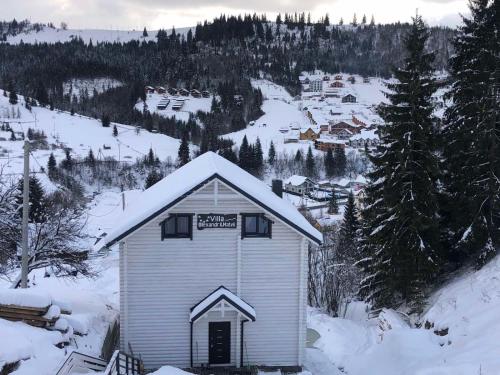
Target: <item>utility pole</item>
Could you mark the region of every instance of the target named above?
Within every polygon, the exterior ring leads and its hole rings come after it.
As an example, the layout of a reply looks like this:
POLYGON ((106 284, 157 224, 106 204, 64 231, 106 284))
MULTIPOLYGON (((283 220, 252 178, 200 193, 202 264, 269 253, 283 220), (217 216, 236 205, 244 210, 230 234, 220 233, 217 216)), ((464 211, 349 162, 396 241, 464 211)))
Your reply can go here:
POLYGON ((23 199, 22 222, 22 257, 21 280, 21 288, 27 288, 28 268, 28 260, 29 256, 28 251, 28 231, 29 209, 29 141, 25 139, 24 146, 24 164, 23 187, 23 199))

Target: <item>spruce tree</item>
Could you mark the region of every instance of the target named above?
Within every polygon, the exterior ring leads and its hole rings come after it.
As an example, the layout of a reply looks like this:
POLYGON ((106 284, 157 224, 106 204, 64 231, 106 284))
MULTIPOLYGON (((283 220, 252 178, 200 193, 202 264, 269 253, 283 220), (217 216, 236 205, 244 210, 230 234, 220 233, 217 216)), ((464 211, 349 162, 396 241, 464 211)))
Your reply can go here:
POLYGON ((13 105, 17 104, 18 103, 18 99, 14 86, 12 82, 10 82, 8 86, 9 96, 9 103, 13 105))
POLYGON ((94 168, 96 164, 96 160, 93 152, 92 149, 90 149, 86 158, 85 157, 85 162, 89 167, 94 168))
MULTIPOLYGON (((36 176, 29 176, 29 221, 32 223, 38 223, 43 222, 46 218, 45 194, 40 182, 36 176)), ((17 196, 16 201, 19 207, 18 215, 22 218, 23 190, 23 179, 20 179, 17 186, 18 192, 17 196)))
POLYGON ((148 37, 148 33, 146 27, 144 27, 143 34, 142 35, 144 38, 148 37))
POLYGON ((145 183, 145 189, 147 189, 155 184, 160 181, 163 177, 162 173, 157 171, 156 169, 153 169, 148 175, 146 178, 145 183))
POLYGON ((498 179, 500 172, 500 50, 500 1, 475 0, 470 2, 471 18, 465 18, 454 41, 455 55, 450 62, 453 85, 451 90, 452 104, 445 113, 443 134, 444 178, 444 189, 442 209, 443 236, 450 251, 448 257, 457 267, 470 259, 475 259, 479 268, 495 255, 500 244, 500 183, 498 179))
POLYGON ((328 204, 328 213, 331 214, 338 214, 339 210, 337 198, 337 196, 334 188, 332 188, 330 198, 328 204))
POLYGON ((273 141, 271 141, 268 153, 268 161, 269 165, 274 166, 275 161, 276 157, 276 153, 273 141))
POLYGON ((238 165, 243 169, 250 172, 252 168, 252 150, 248 142, 246 135, 245 135, 243 139, 239 150, 238 161, 238 165))
POLYGON ((432 65, 434 55, 425 51, 425 44, 428 38, 428 31, 421 17, 417 15, 405 40, 407 52, 403 67, 394 72, 397 83, 388 84, 388 104, 381 105, 378 111, 386 125, 379 127, 381 144, 371 158, 373 170, 369 175, 371 182, 367 189, 367 208, 363 211, 364 229, 362 264, 365 275, 359 292, 376 307, 387 306, 391 307, 405 301, 413 312, 420 312, 426 288, 435 276, 441 263, 437 185, 438 175, 438 163, 436 155, 436 119, 433 114, 434 110, 432 95, 436 90, 432 65))
POLYGON ((306 169, 306 175, 310 177, 314 177, 316 174, 316 169, 314 157, 313 155, 311 146, 309 146, 308 151, 306 157, 306 165, 305 163, 306 169))
POLYGON ((53 180, 57 178, 58 173, 57 172, 57 163, 53 153, 52 152, 49 156, 49 158, 47 164, 47 170, 49 178, 53 180))
POLYGON ((335 166, 335 162, 331 148, 329 148, 326 152, 324 160, 325 172, 327 177, 330 178, 334 177, 336 170, 335 166))
POLYGON ((340 247, 345 248, 350 247, 353 257, 358 250, 357 243, 359 234, 360 226, 358 218, 357 210, 353 193, 351 191, 349 194, 347 203, 345 207, 343 220, 340 227, 339 236, 339 243, 340 247))
POLYGON ((302 153, 300 149, 298 150, 297 151, 295 155, 294 160, 297 163, 302 163, 303 159, 302 153))
POLYGON ((346 169, 347 161, 344 148, 339 147, 335 149, 334 157, 335 161, 335 173, 334 171, 335 176, 340 177, 344 176, 346 173, 346 169))
POLYGON ((145 158, 145 164, 149 166, 154 166, 155 164, 155 155, 152 149, 151 147, 146 157, 145 158))
POLYGON ((256 175, 260 175, 262 171, 264 163, 263 156, 263 152, 261 144, 259 137, 257 137, 255 145, 253 149, 254 169, 253 167, 254 172, 256 175))
POLYGON ((118 131, 116 125, 113 125, 113 136, 116 137, 118 136, 118 131))
POLYGON ((184 132, 181 141, 178 152, 178 166, 181 167, 186 164, 190 161, 190 152, 188 138, 186 132, 184 132))
POLYGON ((101 118, 101 122, 103 127, 109 127, 110 125, 110 121, 111 123, 109 115, 105 114, 103 114, 101 118))
POLYGON ((71 156, 70 151, 69 149, 65 149, 65 158, 61 163, 61 167, 66 170, 69 171, 71 171, 73 167, 73 160, 71 156))

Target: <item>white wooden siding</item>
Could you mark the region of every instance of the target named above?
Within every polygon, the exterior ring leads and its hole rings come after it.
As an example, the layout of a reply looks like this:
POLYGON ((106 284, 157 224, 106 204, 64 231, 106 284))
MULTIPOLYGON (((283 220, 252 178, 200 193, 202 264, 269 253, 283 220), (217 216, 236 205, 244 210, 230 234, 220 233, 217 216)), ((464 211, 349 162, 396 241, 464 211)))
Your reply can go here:
MULTIPOLYGON (((262 209, 219 182, 216 201, 214 198, 214 181, 195 193, 126 238, 126 246, 122 248, 120 265, 121 275, 121 348, 128 351, 129 342, 134 353, 142 357, 148 370, 167 364, 180 367, 190 367, 190 335, 189 312, 191 307, 221 285, 237 294, 238 280, 238 239, 241 235, 241 216, 238 215, 237 229, 196 229, 196 216, 193 217, 193 239, 168 239, 161 241, 159 223, 171 213, 234 213, 263 212, 262 209)), ((299 357, 299 329, 300 250, 302 236, 277 219, 270 216, 274 221, 271 238, 248 238, 241 240, 241 275, 240 296, 256 309, 257 321, 245 323, 244 334, 244 364, 281 365, 299 365, 299 357)), ((204 328, 207 317, 194 325, 194 338, 198 345, 198 359, 203 362, 208 359, 204 328)), ((236 324, 231 324, 231 360, 234 365, 239 365, 239 343, 236 339, 236 324)), ((303 305, 302 337, 305 342, 305 291, 303 305)), ((307 260, 304 256, 304 270, 307 266, 307 260)), ((194 357, 196 348, 192 345, 194 357)))

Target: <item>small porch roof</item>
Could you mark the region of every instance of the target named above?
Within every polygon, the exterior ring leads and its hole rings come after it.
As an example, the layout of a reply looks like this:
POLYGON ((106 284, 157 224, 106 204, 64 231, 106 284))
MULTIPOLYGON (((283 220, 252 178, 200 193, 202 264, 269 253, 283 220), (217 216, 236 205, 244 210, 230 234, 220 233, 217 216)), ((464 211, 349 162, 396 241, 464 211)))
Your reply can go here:
POLYGON ((221 302, 226 302, 237 310, 248 319, 252 321, 256 321, 256 314, 254 308, 239 297, 223 286, 221 286, 211 293, 191 308, 189 320, 191 322, 195 322, 221 302))

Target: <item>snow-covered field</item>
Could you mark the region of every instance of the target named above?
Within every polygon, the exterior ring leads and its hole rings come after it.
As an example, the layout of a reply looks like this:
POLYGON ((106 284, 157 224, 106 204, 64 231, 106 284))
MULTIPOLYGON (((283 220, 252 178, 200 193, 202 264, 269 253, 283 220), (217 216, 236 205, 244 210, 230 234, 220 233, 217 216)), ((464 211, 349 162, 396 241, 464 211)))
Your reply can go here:
MULTIPOLYGON (((173 96, 166 94, 165 95, 154 93, 147 94, 146 104, 150 113, 156 113, 164 117, 174 117, 178 120, 187 122, 189 118, 190 114, 196 114, 197 111, 210 112, 212 100, 212 97, 206 98, 195 98, 191 96, 186 97, 180 96, 173 96), (184 104, 180 111, 173 110, 172 106, 177 99, 184 100, 184 104), (166 99, 170 100, 166 109, 158 109, 157 106, 161 100, 165 100, 166 99)), ((144 103, 140 100, 136 105, 136 110, 142 111, 144 107, 144 103)))
MULTIPOLYGON (((119 30, 97 29, 67 29, 44 27, 42 31, 36 32, 32 30, 26 33, 22 33, 12 36, 7 36, 7 43, 12 44, 18 44, 21 42, 30 44, 39 43, 48 43, 67 42, 77 38, 82 39, 85 43, 109 42, 114 42, 125 43, 133 40, 144 41, 156 41, 157 30, 148 30, 148 37, 143 37, 143 30, 119 30)), ((188 27, 176 29, 176 33, 185 34, 191 28, 188 27)), ((166 31, 170 33, 171 29, 166 31)))
POLYGON ((86 79, 76 78, 69 80, 63 84, 63 94, 66 95, 75 96, 79 99, 81 95, 87 94, 89 98, 94 95, 94 91, 98 93, 101 93, 111 89, 123 85, 120 81, 110 78, 101 77, 103 78, 90 78, 86 79))
POLYGON ((308 312, 309 326, 322 336, 314 345, 321 353, 312 356, 324 356, 344 373, 351 375, 480 375, 500 375, 500 285, 500 257, 496 257, 492 262, 479 271, 470 273, 457 277, 432 295, 427 311, 420 320, 424 325, 420 328, 411 328, 401 316, 393 311, 384 311, 380 318, 370 319, 363 312, 362 305, 348 312, 345 318, 332 318, 312 309, 308 312), (426 321, 435 325, 429 329, 424 329, 426 321))

